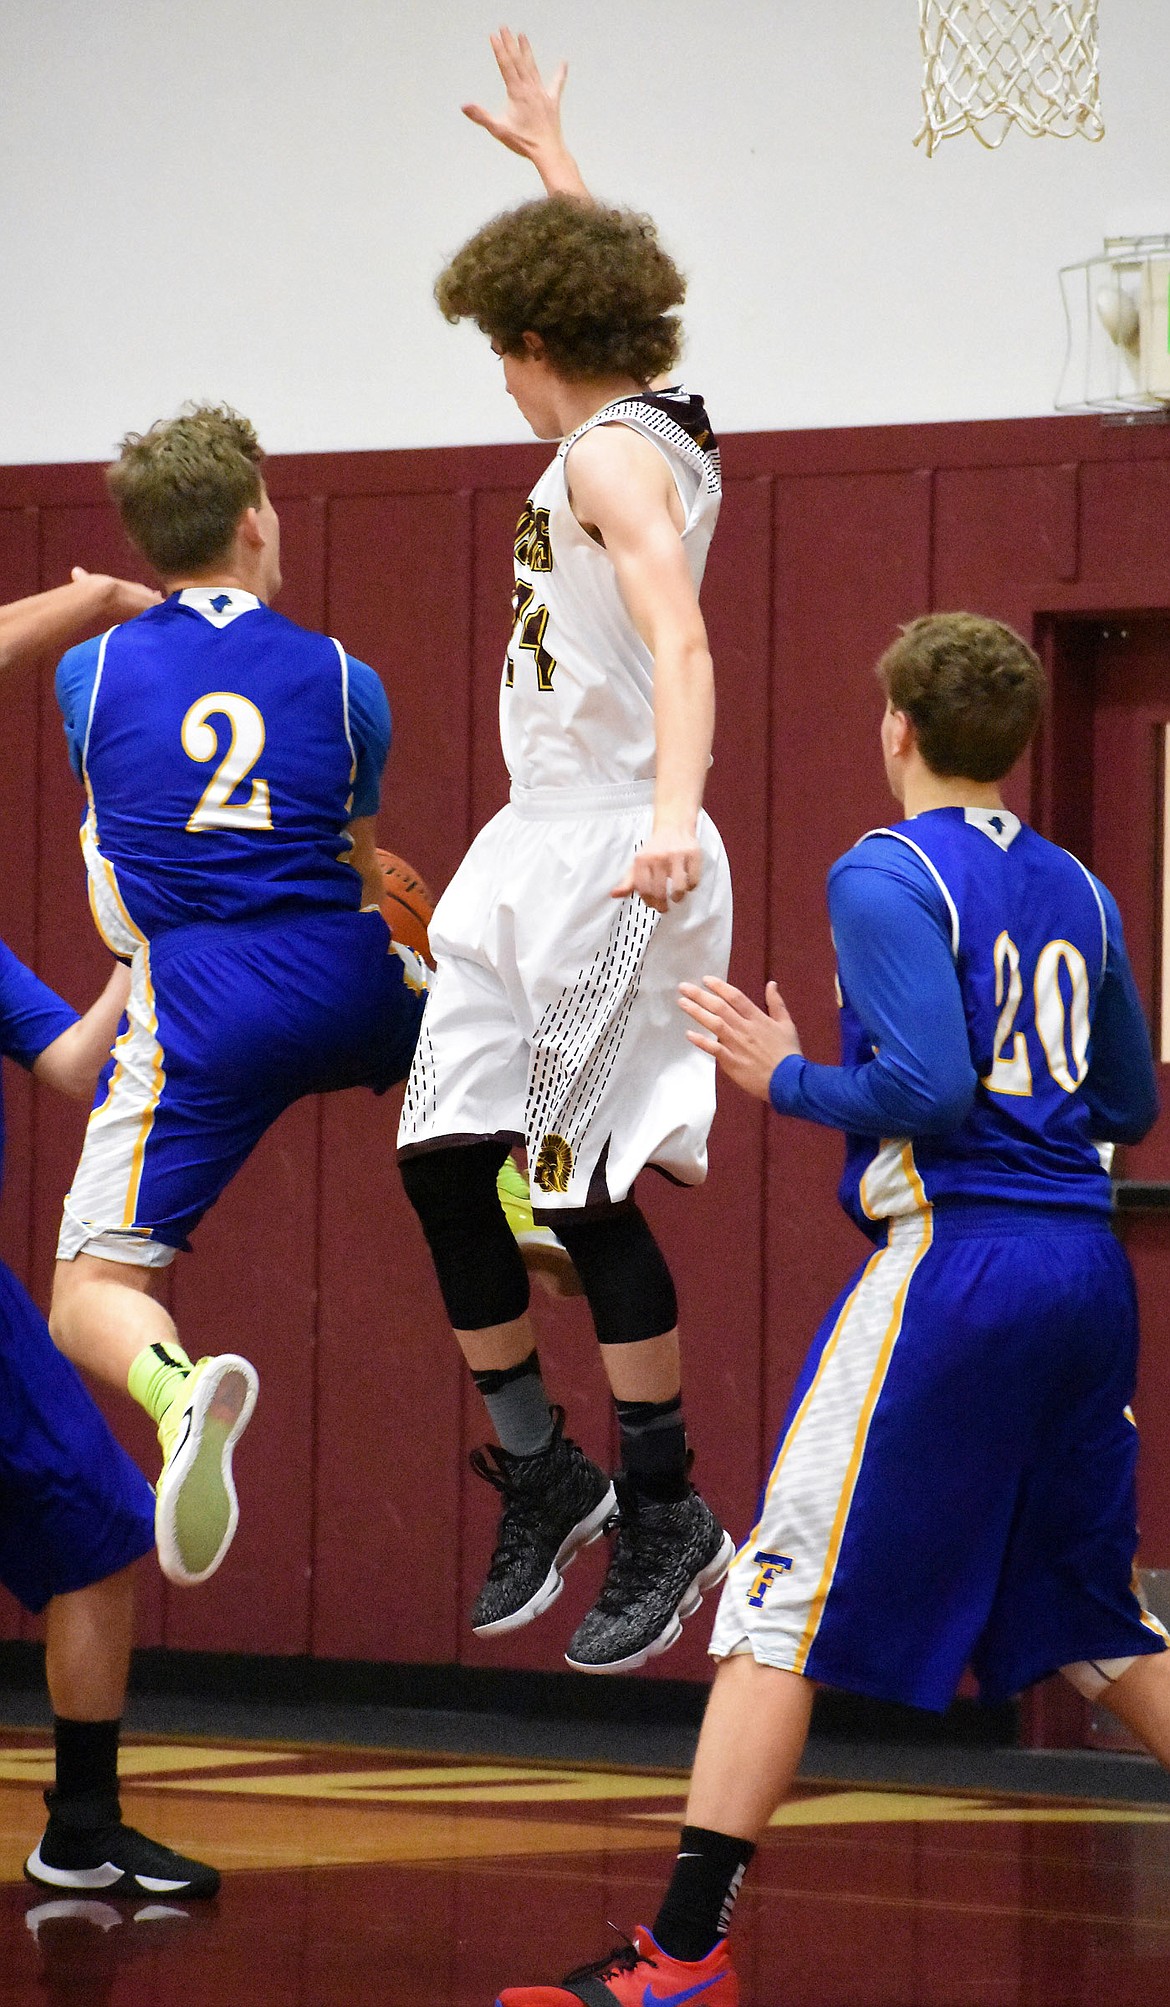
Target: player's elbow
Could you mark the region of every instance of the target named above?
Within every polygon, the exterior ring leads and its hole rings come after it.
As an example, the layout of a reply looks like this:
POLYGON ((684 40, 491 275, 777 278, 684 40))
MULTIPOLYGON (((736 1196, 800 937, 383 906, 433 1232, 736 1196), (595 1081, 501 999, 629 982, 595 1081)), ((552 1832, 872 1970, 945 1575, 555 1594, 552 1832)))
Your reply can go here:
POLYGON ((1109 1140, 1118 1144, 1134 1145, 1143 1141, 1153 1127, 1159 1111, 1156 1093, 1152 1093, 1148 1098, 1115 1114, 1107 1124, 1109 1140))
POLYGON ((969 1074, 932 1083, 931 1091, 921 1098, 921 1112, 912 1133, 924 1137, 941 1137, 951 1134, 962 1127, 973 1107, 977 1082, 973 1069, 969 1074))
POLYGON ((92 1055, 70 1031, 66 1031, 40 1054, 32 1069, 35 1078, 68 1098, 86 1101, 92 1097, 100 1069, 92 1055))

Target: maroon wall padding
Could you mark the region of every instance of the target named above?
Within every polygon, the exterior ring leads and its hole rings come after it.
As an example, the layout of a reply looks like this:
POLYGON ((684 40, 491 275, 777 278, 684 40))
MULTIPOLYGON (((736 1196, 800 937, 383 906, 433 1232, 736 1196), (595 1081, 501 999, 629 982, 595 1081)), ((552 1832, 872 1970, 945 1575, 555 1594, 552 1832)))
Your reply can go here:
MULTIPOLYGON (((1170 431, 1056 419, 738 437, 726 442, 727 495, 704 596, 717 670, 720 715, 708 801, 730 853, 737 901, 733 977, 755 995, 775 975, 815 1058, 834 1057, 833 969, 822 895, 828 865, 863 829, 890 817, 875 741, 881 704, 870 666, 900 623, 927 609, 971 606, 1044 638, 1054 616, 1170 606, 1170 431)), ((260 1367, 262 1399, 238 1463, 244 1513, 234 1552, 211 1585, 188 1594, 153 1585, 145 1596, 142 1641, 213 1650, 556 1668, 571 1626, 597 1589, 602 1550, 583 1558, 549 1618, 493 1648, 471 1638, 464 1614, 491 1545, 495 1497, 466 1470, 466 1453, 484 1434, 392 1156, 398 1098, 351 1094, 297 1107, 275 1127, 175 1269, 172 1298, 189 1351, 243 1348, 260 1367)), ((283 611, 336 634, 383 675, 397 727, 379 834, 441 890, 473 833, 507 794, 496 728, 497 677, 509 619, 511 538, 521 499, 548 456, 535 446, 287 457, 269 465, 285 545, 283 611)), ((723 1090, 705 1191, 685 1194, 647 1177, 642 1195, 675 1265, 683 1308, 689 1420, 703 1486, 739 1536, 748 1532, 761 1477, 808 1336, 865 1249, 833 1203, 841 1146, 832 1134, 772 1120, 759 1105, 723 1090)), ((89 920, 76 833, 83 797, 68 767, 46 666, 9 680, 0 761, 0 929, 15 948, 79 1006, 97 991, 106 961, 89 920)), ((71 565, 134 571, 95 467, 0 469, 0 601, 62 581, 71 565)), ((60 1202, 76 1157, 85 1111, 67 1108, 6 1069, 9 1147, 0 1246, 42 1303, 47 1297, 60 1202)), ((1170 1414, 1166 1407, 1167 1229, 1153 1219, 1129 1235, 1146 1298, 1145 1500, 1160 1543, 1144 1560, 1170 1564, 1170 1414)), ((593 1454, 614 1452, 604 1381, 583 1308, 536 1298, 550 1384, 593 1454)), ((1075 795, 1047 772, 1043 747, 1037 761, 1036 818, 1076 818, 1075 795)), ((127 1401, 106 1400, 122 1435, 154 1475, 150 1428, 127 1401)), ((707 1620, 655 1669, 672 1677, 702 1675, 707 1620)), ((1057 694, 1062 716, 1080 701, 1071 668, 1057 694)), ((0 1635, 21 1635, 20 1612, 3 1605, 0 1635)), ((1029 807, 1029 775, 1012 779, 1014 804, 1029 807)))

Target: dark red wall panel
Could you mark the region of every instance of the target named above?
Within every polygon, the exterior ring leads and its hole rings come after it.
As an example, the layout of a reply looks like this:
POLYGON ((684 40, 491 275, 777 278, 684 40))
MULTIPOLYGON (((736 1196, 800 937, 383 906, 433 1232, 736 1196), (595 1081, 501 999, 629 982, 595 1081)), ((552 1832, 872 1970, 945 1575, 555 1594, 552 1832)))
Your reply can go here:
MULTIPOLYGON (((1054 617, 1170 605, 1170 439, 1156 428, 1120 431, 1083 419, 737 437, 725 443, 726 501, 703 598, 717 667, 719 710, 709 802, 731 856, 737 900, 732 978, 755 995, 776 975, 814 1058, 835 1056, 833 968, 823 899, 827 866, 867 826, 890 818, 876 741, 881 704, 871 665, 901 623, 932 607, 972 606, 1049 640, 1054 617)), ((204 1648, 553 1668, 601 1576, 601 1549, 582 1559, 548 1619, 491 1648, 470 1638, 465 1615, 491 1546, 496 1498, 467 1471, 466 1452, 486 1434, 392 1160, 398 1098, 350 1094, 295 1109, 277 1125, 177 1266, 170 1291, 188 1349, 243 1348, 261 1369, 261 1405, 240 1457, 242 1532, 219 1578, 200 1592, 148 1590, 143 1639, 204 1648)), ((507 797, 496 723, 498 673, 509 624, 511 540, 520 504, 547 451, 532 447, 286 457, 268 470, 282 520, 285 612, 335 634, 385 679, 396 731, 379 832, 442 890, 473 832, 507 797)), ((703 1485, 738 1535, 746 1532, 774 1431, 810 1331, 865 1246, 834 1207, 841 1144, 834 1134, 783 1122, 724 1088, 703 1191, 681 1194, 645 1178, 645 1200, 678 1274, 690 1419, 703 1485)), ((83 796, 68 769, 47 668, 8 681, 0 801, 0 930, 77 1004, 95 993, 107 965, 88 916, 76 835, 83 796)), ((131 564, 95 467, 0 470, 0 599, 64 580, 72 563, 123 571, 131 564)), ((61 1202, 79 1146, 83 1112, 51 1104, 8 1068, 9 1164, 0 1245, 45 1301, 61 1202)), ((534 1301, 549 1385, 593 1455, 615 1452, 605 1380, 583 1308, 534 1301)), ((1147 1561, 1166 1561, 1170 1416, 1145 1406, 1147 1561)), ((1160 1343, 1167 1234, 1155 1220, 1129 1230, 1153 1343, 1160 1343)), ((1044 744, 1037 758, 1037 813, 1069 819, 1068 775, 1044 744)), ((105 1408, 152 1476, 158 1455, 146 1419, 112 1396, 105 1408)), ((699 1675, 708 1626, 703 1617, 655 1672, 699 1675)), ((1085 706, 1066 654, 1053 716, 1085 706)), ((0 1604, 0 1636, 22 1628, 13 1606, 0 1604)), ((1020 772, 1012 798, 1026 807, 1029 773, 1020 772)))
MULTIPOLYGON (((878 740, 883 703, 871 666, 902 624, 924 609, 929 599, 931 476, 914 471, 777 479, 773 569, 772 748, 769 965, 793 1014, 809 1057, 829 1062, 837 1056, 833 960, 825 908, 825 877, 832 860, 865 830, 898 814, 884 786, 878 740)), ((765 1360, 767 1432, 776 1433, 800 1359, 822 1315, 846 1276, 865 1254, 867 1245, 832 1203, 842 1153, 839 1135, 804 1124, 772 1120, 767 1127, 767 1204, 765 1360)))

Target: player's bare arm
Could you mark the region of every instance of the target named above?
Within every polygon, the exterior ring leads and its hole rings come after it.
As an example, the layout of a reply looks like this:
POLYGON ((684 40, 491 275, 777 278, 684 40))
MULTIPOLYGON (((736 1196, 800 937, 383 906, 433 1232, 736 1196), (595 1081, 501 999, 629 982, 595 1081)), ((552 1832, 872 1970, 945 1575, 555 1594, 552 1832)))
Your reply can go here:
POLYGON ((706 977, 703 984, 680 984, 680 1007, 701 1029, 688 1032, 689 1041, 716 1058, 719 1067, 735 1084, 761 1100, 767 1101, 774 1068, 786 1057, 802 1054, 796 1027, 774 981, 766 985, 766 1012, 736 987, 714 977, 706 977))
POLYGON ((491 37, 491 44, 506 92, 506 105, 501 113, 492 113, 476 103, 464 104, 463 114, 493 135, 500 143, 534 164, 549 195, 562 194, 592 200, 578 168, 562 137, 560 103, 567 75, 567 63, 561 62, 547 85, 542 78, 527 38, 505 27, 491 37))
POLYGON ((15 668, 36 655, 61 652, 71 644, 100 629, 131 619, 161 599, 157 592, 133 582, 74 567, 70 583, 0 607, 0 672, 15 668))
POLYGON ((635 893, 660 913, 698 885, 702 864, 697 825, 710 758, 714 721, 714 678, 706 631, 682 541, 683 511, 670 471, 656 448, 624 426, 600 426, 586 433, 570 451, 567 467, 573 509, 582 525, 602 543, 613 565, 622 597, 638 633, 654 658, 656 749, 655 815, 652 833, 613 892, 616 898, 635 893))
POLYGON ((348 861, 361 877, 363 890, 362 907, 380 907, 384 886, 382 869, 377 857, 376 817, 356 818, 347 825, 347 832, 351 840, 351 849, 348 861))
POLYGON ((108 981, 97 999, 77 1021, 42 1050, 32 1067, 33 1076, 62 1093, 78 1099, 89 1099, 112 1045, 129 996, 131 979, 129 970, 123 963, 115 963, 108 981))

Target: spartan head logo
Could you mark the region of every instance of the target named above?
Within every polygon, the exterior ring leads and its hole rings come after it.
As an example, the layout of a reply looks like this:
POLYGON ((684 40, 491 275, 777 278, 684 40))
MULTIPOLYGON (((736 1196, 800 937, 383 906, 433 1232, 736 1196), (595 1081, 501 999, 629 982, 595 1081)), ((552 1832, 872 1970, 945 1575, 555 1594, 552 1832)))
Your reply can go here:
POLYGON ((573 1152, 567 1141, 557 1134, 550 1133, 545 1135, 540 1144, 533 1174, 535 1183, 543 1192, 567 1193, 573 1167, 573 1152))

